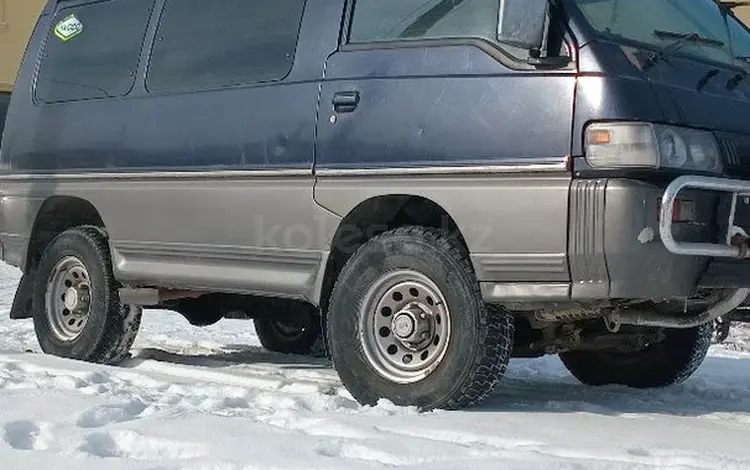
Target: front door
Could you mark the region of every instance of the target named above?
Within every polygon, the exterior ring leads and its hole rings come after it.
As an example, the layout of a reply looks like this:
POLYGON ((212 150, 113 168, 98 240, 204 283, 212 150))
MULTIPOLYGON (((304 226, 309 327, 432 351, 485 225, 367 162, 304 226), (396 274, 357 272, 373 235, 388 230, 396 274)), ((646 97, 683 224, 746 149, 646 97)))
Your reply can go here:
POLYGON ((427 198, 441 206, 456 220, 472 252, 480 280, 569 282, 566 257, 569 174, 564 165, 570 151, 575 75, 575 65, 544 71, 525 64, 529 52, 515 50, 496 41, 500 3, 496 0, 436 1, 412 0, 357 0, 347 19, 341 49, 329 58, 322 90, 316 165, 316 201, 335 213, 346 214, 354 204, 378 194, 407 194, 427 198), (365 179, 360 177, 362 168, 370 170, 365 179))

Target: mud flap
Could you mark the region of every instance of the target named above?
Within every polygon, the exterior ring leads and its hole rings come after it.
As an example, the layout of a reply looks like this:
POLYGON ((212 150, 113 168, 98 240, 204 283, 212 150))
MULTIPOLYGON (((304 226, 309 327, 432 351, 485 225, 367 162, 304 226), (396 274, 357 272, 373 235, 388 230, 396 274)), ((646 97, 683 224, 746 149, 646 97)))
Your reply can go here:
POLYGON ((32 294, 34 275, 34 271, 29 271, 23 274, 16 291, 10 314, 10 318, 15 320, 32 318, 32 294))

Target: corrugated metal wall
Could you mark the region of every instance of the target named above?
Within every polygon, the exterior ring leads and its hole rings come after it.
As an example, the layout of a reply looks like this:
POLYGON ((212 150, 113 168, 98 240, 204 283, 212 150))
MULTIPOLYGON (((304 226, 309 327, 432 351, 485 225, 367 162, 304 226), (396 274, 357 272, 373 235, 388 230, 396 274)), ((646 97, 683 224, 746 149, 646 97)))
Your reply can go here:
POLYGON ((0 91, 10 91, 16 75, 18 66, 30 33, 44 5, 47 0, 0 0, 0 91))
POLYGON ((741 20, 747 24, 750 24, 750 7, 740 7, 735 10, 735 12, 741 20))

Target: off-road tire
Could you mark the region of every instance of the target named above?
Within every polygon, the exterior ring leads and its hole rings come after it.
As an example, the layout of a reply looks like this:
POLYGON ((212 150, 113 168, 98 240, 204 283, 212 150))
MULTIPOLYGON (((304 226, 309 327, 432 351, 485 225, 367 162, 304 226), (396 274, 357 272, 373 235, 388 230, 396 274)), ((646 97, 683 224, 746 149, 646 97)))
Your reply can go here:
POLYGON ((661 388, 682 383, 696 371, 705 359, 712 341, 713 327, 710 323, 699 327, 687 329, 665 329, 665 340, 648 346, 644 350, 633 353, 614 354, 594 351, 577 351, 561 353, 560 358, 568 370, 583 384, 597 386, 615 384, 638 388, 661 388))
POLYGON ((414 406, 422 410, 439 409, 463 409, 478 405, 491 393, 506 371, 513 347, 514 325, 511 315, 503 309, 488 306, 483 302, 479 286, 466 251, 450 233, 437 229, 421 227, 402 227, 384 233, 371 239, 358 249, 342 269, 331 295, 327 317, 327 342, 332 361, 344 385, 356 400, 365 405, 374 405, 382 398, 403 406, 414 406), (375 369, 367 358, 359 328, 363 303, 372 285, 385 274, 404 269, 418 272, 426 276, 440 289, 450 311, 453 326, 445 356, 433 372, 419 381, 405 384, 387 379, 375 369))
POLYGON ((43 351, 48 354, 90 362, 106 364, 117 364, 127 357, 136 337, 140 326, 142 310, 138 307, 121 304, 119 298, 120 284, 115 280, 112 268, 108 241, 103 231, 95 227, 83 226, 66 230, 55 238, 46 248, 39 263, 34 282, 32 301, 33 319, 37 338, 43 351), (84 264, 89 274, 91 283, 90 294, 91 298, 89 317, 80 335, 72 341, 61 341, 51 328, 45 305, 45 296, 48 279, 57 262, 65 256, 75 256, 84 264))

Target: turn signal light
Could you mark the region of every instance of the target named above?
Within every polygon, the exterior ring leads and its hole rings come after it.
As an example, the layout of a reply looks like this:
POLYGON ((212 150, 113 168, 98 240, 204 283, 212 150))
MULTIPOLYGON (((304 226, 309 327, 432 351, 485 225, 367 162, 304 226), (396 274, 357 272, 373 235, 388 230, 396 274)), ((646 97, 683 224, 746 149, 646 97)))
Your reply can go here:
MULTIPOLYGON (((695 203, 692 201, 678 199, 674 201, 672 222, 695 222, 695 203)), ((657 220, 660 221, 661 217, 661 199, 657 199, 657 220)))
POLYGON ((593 129, 587 134, 588 138, 588 143, 592 145, 608 145, 612 142, 610 130, 606 129, 593 129))

